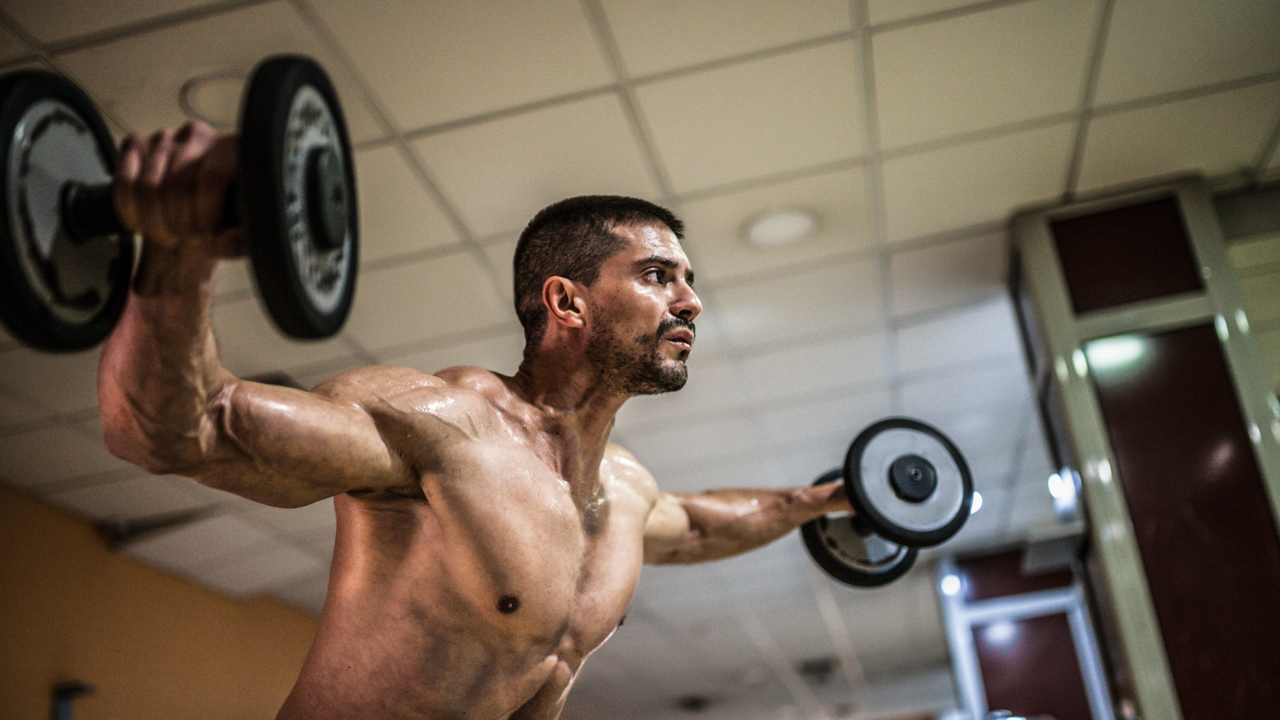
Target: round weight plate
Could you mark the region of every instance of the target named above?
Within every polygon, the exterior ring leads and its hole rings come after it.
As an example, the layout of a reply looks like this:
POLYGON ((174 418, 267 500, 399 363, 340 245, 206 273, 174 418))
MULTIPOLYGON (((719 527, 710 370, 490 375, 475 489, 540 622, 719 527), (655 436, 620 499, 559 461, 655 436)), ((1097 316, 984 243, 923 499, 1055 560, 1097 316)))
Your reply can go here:
POLYGON ((268 58, 255 69, 242 102, 240 141, 239 200, 247 244, 259 293, 271 317, 285 334, 299 338, 323 338, 335 334, 345 322, 354 296, 358 257, 358 229, 353 158, 345 122, 334 90, 323 70, 309 58, 285 55, 268 58), (323 169, 324 177, 312 177, 323 169))
POLYGON ((903 418, 891 418, 876 423, 864 430, 852 443, 847 454, 844 471, 847 492, 852 506, 872 531, 896 543, 923 547, 936 545, 952 537, 968 518, 972 500, 972 480, 968 466, 956 446, 938 430, 919 421, 903 418), (895 484, 895 464, 900 472, 904 464, 932 472, 936 486, 925 496, 903 492, 900 474, 895 484))
MULTIPOLYGON (((860 587, 874 587, 887 584, 902 576, 914 563, 918 552, 916 548, 893 543, 867 530, 851 515, 826 515, 801 526, 801 534, 807 550, 816 563, 831 576, 845 583, 860 587)), ((838 469, 821 476, 814 484, 819 485, 840 480, 843 472, 838 469)))
POLYGON ((116 163, 115 144, 98 111, 79 89, 59 75, 41 71, 23 71, 0 78, 0 198, 5 216, 0 223, 0 319, 17 338, 41 350, 72 351, 90 348, 106 337, 119 319, 128 293, 135 252, 133 235, 125 233, 75 241, 63 223, 62 202, 69 184, 93 185, 110 182, 116 163))

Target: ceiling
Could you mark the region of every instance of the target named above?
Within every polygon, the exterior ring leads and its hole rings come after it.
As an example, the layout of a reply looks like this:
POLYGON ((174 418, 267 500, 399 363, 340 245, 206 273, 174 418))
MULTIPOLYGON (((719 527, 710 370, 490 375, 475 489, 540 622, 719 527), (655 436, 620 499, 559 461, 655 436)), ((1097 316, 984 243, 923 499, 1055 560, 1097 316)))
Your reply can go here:
MULTIPOLYGON (((231 118, 241 76, 268 54, 299 51, 319 59, 335 80, 356 143, 363 258, 355 310, 339 336, 317 343, 290 342, 273 331, 241 265, 221 269, 214 316, 224 363, 241 376, 283 371, 307 387, 336 372, 372 363, 402 364, 428 371, 465 363, 511 373, 522 342, 510 303, 510 258, 518 230, 541 206, 569 195, 618 192, 670 204, 684 218, 705 311, 686 389, 674 395, 634 400, 621 412, 614 437, 647 464, 666 490, 805 484, 836 464, 858 431, 886 415, 909 415, 939 426, 965 451, 984 502, 945 552, 1009 545, 1057 523, 1045 481, 1051 471, 1005 291, 1010 212, 1195 170, 1224 185, 1280 177, 1280 6, 1272 0, 576 0, 441 2, 304 0, 0 0, 0 71, 38 65, 65 73, 96 99, 116 131, 148 131, 185 120, 177 98, 184 82, 202 77, 190 103, 212 120, 231 118), (820 229, 803 244, 764 251, 739 239, 745 220, 786 205, 814 210, 820 229)), ((815 569, 794 535, 749 556, 693 568, 647 568, 626 625, 585 667, 566 714, 573 718, 679 716, 678 698, 703 696, 709 718, 886 717, 943 711, 956 703, 929 559, 892 586, 867 592, 833 583, 815 569), (826 680, 796 668, 832 656, 842 660, 826 680)), ((148 476, 106 454, 93 391, 96 352, 50 356, 3 337, 0 341, 0 476, 13 485, 95 520, 131 520, 191 510, 211 510, 203 519, 137 540, 125 552, 235 596, 269 593, 314 612, 322 605, 333 527, 330 502, 290 511, 261 507, 178 478, 148 476)))

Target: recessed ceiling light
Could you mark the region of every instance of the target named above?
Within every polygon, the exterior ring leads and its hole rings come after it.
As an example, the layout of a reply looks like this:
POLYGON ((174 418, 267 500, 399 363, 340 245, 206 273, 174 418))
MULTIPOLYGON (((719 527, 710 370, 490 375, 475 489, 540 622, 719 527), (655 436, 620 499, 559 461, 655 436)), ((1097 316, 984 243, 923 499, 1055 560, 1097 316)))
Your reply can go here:
POLYGON ((753 246, 765 249, 780 247, 800 242, 809 238, 815 233, 818 227, 818 217, 813 211, 798 207, 787 207, 760 213, 746 222, 742 229, 743 238, 753 246))

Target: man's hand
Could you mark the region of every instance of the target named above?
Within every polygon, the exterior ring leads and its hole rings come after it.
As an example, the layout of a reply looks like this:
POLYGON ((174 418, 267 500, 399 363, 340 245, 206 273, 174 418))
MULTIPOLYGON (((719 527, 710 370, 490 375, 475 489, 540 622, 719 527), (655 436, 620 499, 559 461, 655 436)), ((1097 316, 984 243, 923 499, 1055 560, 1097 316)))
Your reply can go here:
POLYGON ((237 171, 237 138, 234 134, 218 133, 202 122, 193 121, 176 130, 169 129, 158 131, 150 136, 131 135, 123 142, 114 184, 116 213, 126 228, 144 236, 144 253, 157 254, 181 253, 209 261, 243 255, 240 228, 228 225, 225 212, 229 186, 237 171))

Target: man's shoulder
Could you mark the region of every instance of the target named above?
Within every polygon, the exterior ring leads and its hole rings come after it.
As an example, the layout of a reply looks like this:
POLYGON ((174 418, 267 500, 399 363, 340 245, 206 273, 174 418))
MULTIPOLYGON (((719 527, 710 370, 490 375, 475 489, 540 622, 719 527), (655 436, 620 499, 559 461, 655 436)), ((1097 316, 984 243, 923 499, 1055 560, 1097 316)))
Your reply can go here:
POLYGON ((340 374, 318 385, 313 392, 333 399, 364 405, 371 403, 398 405, 402 402, 418 404, 423 394, 450 399, 468 405, 488 405, 509 390, 501 375, 475 367, 452 367, 432 374, 408 367, 382 365, 365 367, 340 374))
POLYGON ((601 465, 602 474, 606 475, 613 480, 623 482, 644 497, 649 499, 656 498, 658 491, 658 487, 651 473, 626 449, 614 443, 608 443, 601 465))

